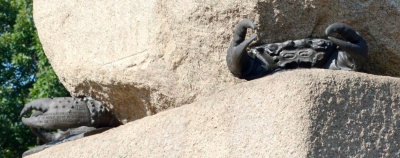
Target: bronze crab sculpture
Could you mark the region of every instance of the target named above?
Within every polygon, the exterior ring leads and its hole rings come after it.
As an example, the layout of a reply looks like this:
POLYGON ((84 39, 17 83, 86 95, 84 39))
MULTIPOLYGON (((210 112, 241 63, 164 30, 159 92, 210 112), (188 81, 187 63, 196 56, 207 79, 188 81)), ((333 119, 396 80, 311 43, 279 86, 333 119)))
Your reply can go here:
POLYGON ((336 70, 344 70, 359 71, 366 62, 368 54, 367 44, 362 36, 352 28, 346 24, 342 23, 336 23, 332 24, 326 28, 325 33, 329 39, 313 38, 309 38, 297 40, 291 40, 280 43, 265 44, 257 46, 252 46, 249 51, 246 50, 249 46, 251 42, 257 38, 257 34, 253 34, 249 39, 245 40, 246 34, 248 28, 255 29, 254 23, 248 19, 244 19, 238 23, 233 39, 230 45, 226 59, 228 67, 231 73, 236 77, 249 80, 259 78, 275 72, 288 69, 303 68, 322 68, 336 70), (340 37, 334 37, 333 34, 338 34, 340 37))

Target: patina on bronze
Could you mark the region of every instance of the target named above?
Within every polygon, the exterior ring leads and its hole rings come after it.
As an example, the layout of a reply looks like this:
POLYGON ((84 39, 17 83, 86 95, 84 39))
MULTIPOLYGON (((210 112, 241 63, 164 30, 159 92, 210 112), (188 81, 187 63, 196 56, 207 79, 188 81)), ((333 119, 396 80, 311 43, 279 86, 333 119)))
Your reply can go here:
POLYGON ((359 71, 365 63, 368 55, 368 51, 366 43, 362 36, 349 26, 342 23, 334 23, 326 28, 325 33, 329 39, 310 38, 295 40, 290 40, 280 43, 265 44, 257 46, 252 46, 249 51, 246 50, 249 46, 251 42, 257 38, 257 34, 253 34, 249 39, 245 40, 247 28, 256 29, 254 24, 251 20, 245 19, 238 24, 226 58, 228 67, 232 74, 239 78, 249 80, 259 78, 278 71, 282 70, 300 68, 323 68, 337 70, 344 70, 359 71), (334 37, 333 34, 337 34, 339 38, 334 37))
POLYGON ((120 125, 119 121, 114 116, 107 107, 102 104, 102 102, 95 100, 90 97, 79 98, 65 97, 59 98, 44 98, 35 100, 25 105, 20 115, 22 116, 34 110, 30 117, 21 119, 23 123, 31 128, 32 132, 42 141, 46 143, 45 145, 39 146, 25 152, 23 156, 25 156, 42 150, 51 146, 52 145, 81 138, 85 136, 101 132, 110 128, 120 125), (54 130, 59 130, 57 133, 43 132, 39 129, 54 130))
POLYGON ((34 128, 55 129, 61 129, 65 130, 70 128, 74 128, 82 126, 95 127, 109 127, 114 126, 118 124, 118 122, 107 108, 99 101, 93 99, 89 97, 81 98, 64 97, 60 98, 44 98, 35 100, 29 103, 25 106, 21 112, 21 116, 33 110, 37 110, 28 118, 22 118, 22 122, 26 125, 34 128))

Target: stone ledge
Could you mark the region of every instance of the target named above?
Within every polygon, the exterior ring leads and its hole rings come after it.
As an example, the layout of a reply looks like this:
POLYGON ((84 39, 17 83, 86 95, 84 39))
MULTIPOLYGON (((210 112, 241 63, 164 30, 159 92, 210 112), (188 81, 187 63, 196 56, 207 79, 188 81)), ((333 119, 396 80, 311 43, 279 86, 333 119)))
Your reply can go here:
POLYGON ((165 111, 124 125, 97 135, 58 145, 30 156, 43 158, 48 157, 339 157, 390 157, 399 155, 400 125, 400 109, 399 104, 400 90, 400 79, 353 72, 312 69, 306 69, 279 73, 256 80, 242 83, 231 87, 209 97, 181 107, 165 111))

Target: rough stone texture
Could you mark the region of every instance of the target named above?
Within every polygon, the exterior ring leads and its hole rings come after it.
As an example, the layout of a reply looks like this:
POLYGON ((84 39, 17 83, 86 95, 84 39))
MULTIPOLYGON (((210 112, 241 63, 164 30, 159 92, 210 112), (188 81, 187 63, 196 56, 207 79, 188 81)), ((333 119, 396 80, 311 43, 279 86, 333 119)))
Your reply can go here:
POLYGON ((191 0, 179 1, 157 0, 122 0, 118 1, 100 0, 95 1, 77 0, 34 0, 34 18, 44 50, 61 81, 74 96, 86 95, 105 102, 115 113, 121 121, 126 122, 141 118, 163 110, 187 104, 243 81, 233 79, 225 65, 226 50, 232 37, 233 30, 239 20, 246 18, 253 19, 258 26, 259 42, 280 42, 284 40, 305 38, 311 36, 322 37, 325 28, 330 24, 336 22, 344 22, 350 24, 366 38, 370 49, 370 64, 365 68, 368 73, 396 76, 400 76, 400 45, 396 43, 400 40, 400 9, 398 1, 394 0, 256 0, 237 1, 233 0, 220 1, 216 0, 191 0))
POLYGON ((353 72, 311 69, 284 72, 260 79, 236 85, 207 98, 201 99, 191 104, 170 110, 132 122, 97 135, 92 136, 75 141, 60 144, 33 155, 29 158, 62 157, 397 157, 400 153, 400 103, 400 79, 353 72))

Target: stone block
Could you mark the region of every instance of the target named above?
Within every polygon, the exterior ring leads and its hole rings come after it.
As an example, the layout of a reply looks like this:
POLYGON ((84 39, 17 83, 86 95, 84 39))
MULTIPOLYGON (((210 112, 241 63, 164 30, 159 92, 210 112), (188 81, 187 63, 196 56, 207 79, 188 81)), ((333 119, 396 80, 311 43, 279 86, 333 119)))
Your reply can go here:
POLYGON ((29 156, 29 158, 64 157, 397 157, 400 153, 400 103, 400 79, 391 77, 385 77, 353 72, 315 69, 305 69, 279 73, 263 78, 238 84, 210 96, 181 107, 169 110, 131 122, 103 133, 54 146, 36 154, 29 156))

